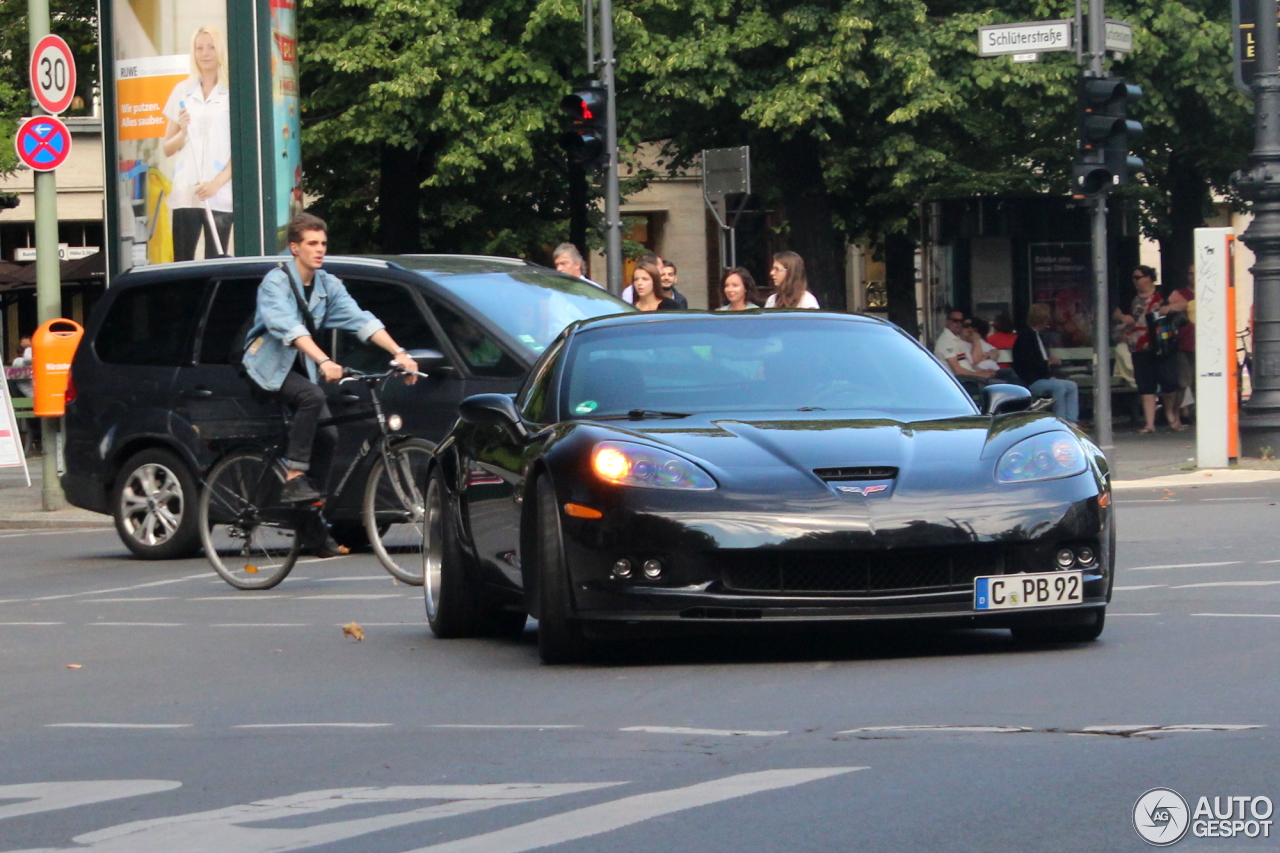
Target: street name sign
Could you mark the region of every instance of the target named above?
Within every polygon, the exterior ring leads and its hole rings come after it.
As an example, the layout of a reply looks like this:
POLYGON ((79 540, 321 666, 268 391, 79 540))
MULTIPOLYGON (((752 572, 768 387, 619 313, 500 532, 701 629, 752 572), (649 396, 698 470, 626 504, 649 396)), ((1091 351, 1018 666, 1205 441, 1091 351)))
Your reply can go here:
POLYGON ((1108 19, 1105 23, 1104 38, 1104 46, 1106 51, 1129 53, 1133 53, 1133 28, 1130 23, 1108 19))
POLYGON ((71 152, 71 136, 65 124, 54 116, 39 116, 27 119, 21 124, 14 138, 16 152, 20 160, 33 170, 42 172, 55 170, 65 162, 71 152))
POLYGON ((60 36, 50 34, 43 37, 32 51, 30 69, 30 84, 37 102, 44 110, 53 115, 61 114, 70 106, 75 94, 76 78, 75 62, 69 46, 60 36))
POLYGON ((1072 50, 1074 46, 1072 35, 1072 22, 1068 20, 1052 20, 1048 21, 1002 24, 979 27, 979 56, 988 56, 1072 50))

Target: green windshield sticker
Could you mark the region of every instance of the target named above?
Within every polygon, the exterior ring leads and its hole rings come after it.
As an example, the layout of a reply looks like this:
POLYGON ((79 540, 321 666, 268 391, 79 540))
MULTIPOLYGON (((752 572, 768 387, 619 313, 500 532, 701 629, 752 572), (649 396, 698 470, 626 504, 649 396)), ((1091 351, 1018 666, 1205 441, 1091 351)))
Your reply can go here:
POLYGON ((590 400, 579 403, 574 410, 576 414, 588 414, 594 411, 598 407, 598 403, 595 401, 590 400))

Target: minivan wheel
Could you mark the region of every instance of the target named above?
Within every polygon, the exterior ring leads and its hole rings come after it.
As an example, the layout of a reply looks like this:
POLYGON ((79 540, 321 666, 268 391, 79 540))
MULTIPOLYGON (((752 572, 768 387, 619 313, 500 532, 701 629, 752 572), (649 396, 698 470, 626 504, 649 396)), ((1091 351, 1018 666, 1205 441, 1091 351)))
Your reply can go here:
POLYGON ((118 535, 134 555, 143 559, 171 559, 193 556, 199 551, 199 533, 197 523, 197 488, 194 478, 183 461, 171 451, 151 447, 132 456, 121 469, 113 490, 111 505, 118 535))

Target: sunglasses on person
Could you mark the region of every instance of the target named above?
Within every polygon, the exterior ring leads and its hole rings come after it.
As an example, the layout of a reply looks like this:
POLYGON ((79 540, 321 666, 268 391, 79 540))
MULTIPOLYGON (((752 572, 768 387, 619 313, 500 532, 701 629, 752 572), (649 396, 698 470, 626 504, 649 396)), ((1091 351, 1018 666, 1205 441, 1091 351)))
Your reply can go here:
POLYGON ((956 317, 952 316, 947 318, 947 322, 963 323, 963 317, 956 317))

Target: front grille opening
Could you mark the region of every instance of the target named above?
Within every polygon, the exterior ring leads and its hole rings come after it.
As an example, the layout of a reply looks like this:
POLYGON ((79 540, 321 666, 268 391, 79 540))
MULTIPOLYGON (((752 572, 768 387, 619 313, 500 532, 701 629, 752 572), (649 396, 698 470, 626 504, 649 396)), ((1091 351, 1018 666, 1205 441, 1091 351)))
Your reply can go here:
POLYGON ((860 480, 883 480, 896 478, 899 468, 887 466, 857 466, 851 467, 819 468, 814 470, 815 475, 826 482, 860 480))
POLYGON ((836 553, 791 551, 743 552, 723 556, 721 579, 726 591, 762 594, 838 594, 872 596, 971 590, 975 577, 1005 573, 1005 557, 999 546, 956 546, 905 551, 836 553))

